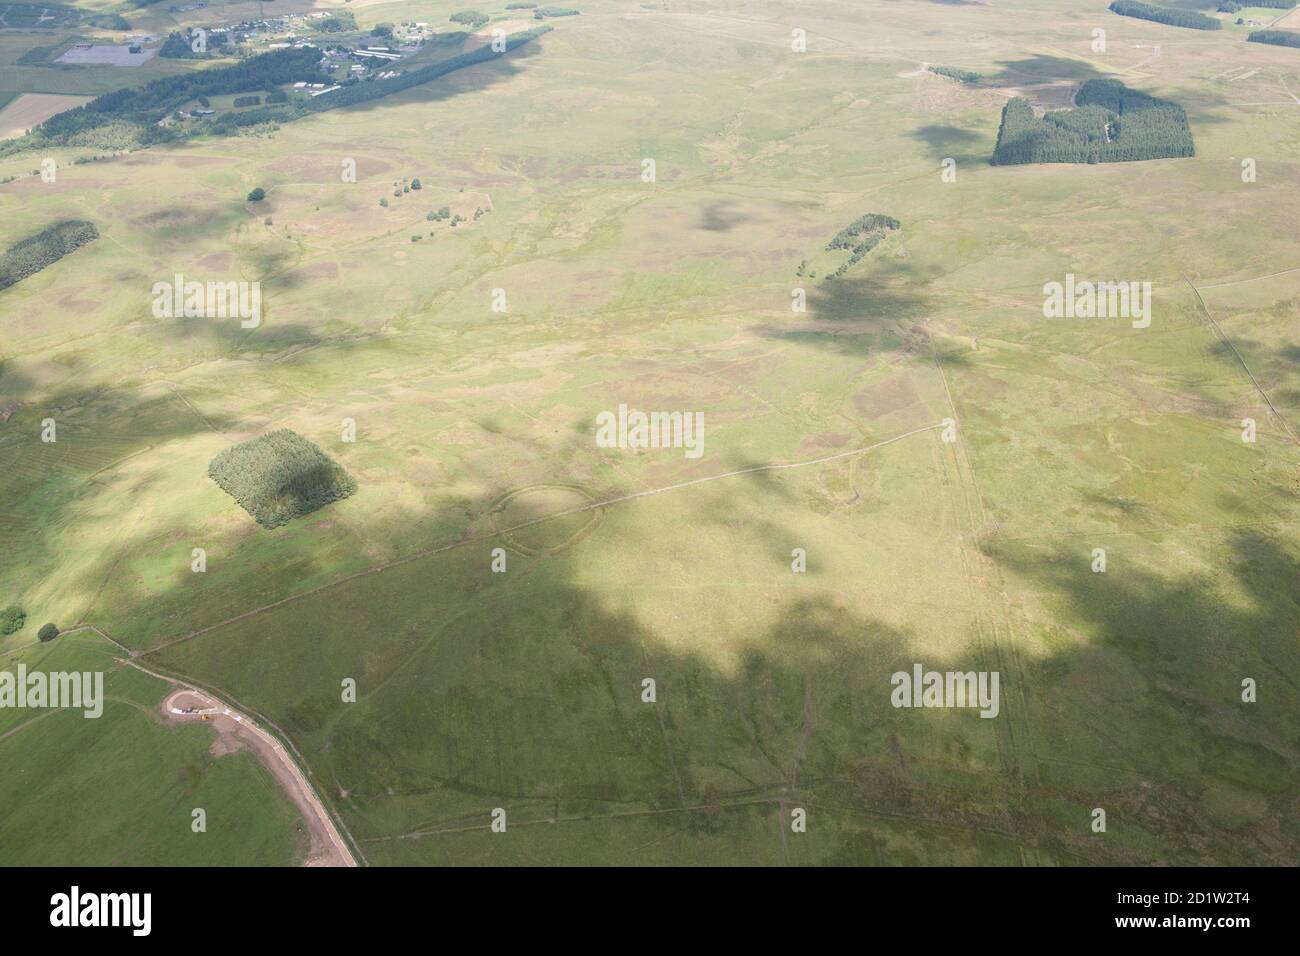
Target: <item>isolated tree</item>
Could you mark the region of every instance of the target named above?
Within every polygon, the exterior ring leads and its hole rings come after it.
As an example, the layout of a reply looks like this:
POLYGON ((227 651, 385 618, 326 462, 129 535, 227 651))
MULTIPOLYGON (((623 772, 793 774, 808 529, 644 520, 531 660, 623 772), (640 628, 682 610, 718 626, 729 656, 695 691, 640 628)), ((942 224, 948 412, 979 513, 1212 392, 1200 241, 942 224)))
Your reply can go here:
POLYGON ((261 202, 265 197, 265 190, 261 187, 256 187, 248 194, 247 199, 250 202, 261 202))
POLYGON ((38 631, 38 639, 43 642, 48 642, 58 636, 60 632, 58 627, 53 623, 45 623, 38 631))

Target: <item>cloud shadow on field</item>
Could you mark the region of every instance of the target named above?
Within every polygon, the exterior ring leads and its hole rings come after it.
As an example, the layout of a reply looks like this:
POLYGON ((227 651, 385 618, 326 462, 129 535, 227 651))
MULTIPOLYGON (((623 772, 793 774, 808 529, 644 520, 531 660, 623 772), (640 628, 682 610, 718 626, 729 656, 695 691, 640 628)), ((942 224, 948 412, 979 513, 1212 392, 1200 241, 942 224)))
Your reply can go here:
MULTIPOLYGON (((278 323, 271 308, 258 329, 242 330, 238 318, 149 319, 151 334, 167 347, 168 364, 151 366, 145 380, 87 386, 71 375, 62 385, 35 387, 25 375, 7 374, 0 378, 0 397, 11 394, 25 404, 0 430, 0 441, 7 464, 0 478, 0 492, 7 503, 0 517, 0 552, 13 557, 11 588, 28 591, 36 574, 58 579, 66 557, 59 548, 73 531, 87 559, 71 563, 86 570, 65 590, 78 594, 78 608, 94 603, 93 597, 120 554, 142 543, 129 544, 136 532, 152 540, 166 540, 172 532, 164 526, 131 528, 126 542, 102 537, 115 520, 103 502, 134 502, 153 493, 172 500, 176 488, 158 488, 168 445, 210 432, 226 436, 242 428, 242 415, 226 413, 219 391, 215 402, 186 401, 184 370, 195 363, 224 358, 295 364, 303 352, 316 348, 356 349, 378 344, 373 336, 350 329, 332 336, 298 322, 278 323), (40 421, 47 416, 57 421, 58 439, 53 445, 40 442, 40 421), (138 454, 146 456, 121 473, 114 466, 132 461, 138 454), (151 471, 142 474, 136 465, 152 461, 151 471)), ((208 480, 202 468, 189 476, 189 481, 203 487, 208 480)))
MULTIPOLYGON (((1240 678, 1251 675, 1263 683, 1280 681, 1294 690, 1285 658, 1296 654, 1291 636, 1300 628, 1300 597, 1292 585, 1300 573, 1300 561, 1268 533, 1234 532, 1225 540, 1226 566, 1177 578, 1146 562, 1156 559, 1161 545, 1135 539, 1131 547, 1119 538, 1107 546, 1108 572, 1093 573, 1091 547, 1067 551, 1058 547, 1046 551, 993 537, 983 540, 983 552, 1016 576, 1040 588, 1059 621, 1079 621, 1078 627, 1097 647, 1118 655, 1141 674, 1145 690, 1156 700, 1199 703, 1194 716, 1202 722, 1223 716, 1229 705, 1239 701, 1240 678)), ((1300 765, 1300 745, 1286 731, 1281 698, 1277 706, 1248 717, 1234 715, 1228 723, 1241 729, 1254 728, 1258 743, 1289 762, 1293 773, 1300 765)), ((1132 503, 1094 497, 1130 516, 1138 510, 1132 503)), ((1275 683, 1274 688, 1284 700, 1288 691, 1275 683)))
POLYGON ((813 284, 807 290, 807 313, 793 313, 787 322, 770 325, 761 332, 773 339, 822 347, 838 354, 861 354, 928 349, 923 333, 916 325, 930 313, 929 298, 918 291, 916 284, 870 277, 810 280, 813 284))
POLYGON ((808 316, 818 319, 839 322, 867 321, 876 322, 888 321, 899 322, 924 317, 929 312, 928 299, 916 285, 874 277, 848 277, 820 280, 807 292, 808 316))
MULTIPOLYGON (((1224 640, 1279 694, 1288 649, 1275 626, 1300 623, 1300 608, 1280 585, 1297 567, 1264 538, 1239 541, 1230 574, 1249 589, 1258 606, 1243 611, 1202 579, 1171 580, 1143 571, 1093 576, 1078 555, 1034 556, 989 550, 1005 568, 1032 577, 1070 606, 1066 615, 1096 637, 1057 642, 1044 657, 985 659, 974 634, 948 634, 948 653, 918 649, 914 635, 856 612, 829 597, 792 592, 785 548, 773 549, 772 581, 729 593, 731 600, 780 602, 771 622, 751 628, 729 667, 715 657, 715 641, 737 637, 700 631, 699 648, 667 642, 612 592, 581 586, 599 529, 573 547, 535 559, 510 549, 511 571, 493 576, 484 558, 495 539, 391 568, 147 656, 146 662, 207 682, 276 721, 303 750, 330 803, 339 809, 373 862, 459 861, 460 841, 492 840, 484 825, 490 807, 505 806, 521 833, 556 818, 578 838, 596 822, 643 811, 645 827, 622 840, 569 844, 575 861, 614 861, 649 840, 687 854, 683 841, 702 839, 716 861, 901 863, 1016 862, 1022 845, 1055 862, 1120 863, 1281 861, 1277 830, 1295 773, 1295 748, 1275 717, 1244 718, 1230 704, 1236 677, 1207 666, 1224 640), (994 742, 1001 725, 966 711, 917 711, 890 707, 890 675, 917 662, 936 670, 1002 669, 1002 720, 1016 722, 1017 743, 1005 752, 994 742), (1267 808, 1255 821, 1227 823, 1202 812, 1204 781, 1255 797, 1267 808), (816 846, 782 838, 796 805, 836 824, 816 846), (1142 840, 1096 841, 1087 830, 1088 808, 1099 805, 1142 840), (338 680, 363 673, 357 705, 339 706, 338 680), (654 707, 638 698, 645 677, 657 682, 654 707)), ((534 850, 526 838, 500 860, 521 861, 534 850)), ((626 541, 626 562, 635 577, 638 543, 626 541)), ((461 499, 452 510, 476 512, 488 505, 461 499)), ((246 541, 225 559, 241 568, 246 541)), ((663 568, 661 585, 685 584, 663 568)))
POLYGON ((953 158, 961 164, 971 163, 988 159, 984 153, 956 152, 987 142, 987 138, 984 134, 975 132, 953 125, 930 124, 913 130, 910 135, 926 146, 932 155, 938 159, 953 158))
POLYGON ((731 200, 723 200, 709 202, 701 207, 698 220, 693 224, 693 228, 703 230, 715 232, 727 232, 739 225, 751 221, 751 216, 734 210, 735 202, 731 200))
POLYGON ((15 360, 0 353, 0 408, 12 400, 25 401, 29 397, 28 393, 34 383, 30 376, 17 368, 15 360))
MULTIPOLYGON (((78 389, 74 383, 34 397, 5 425, 0 427, 0 444, 7 467, 0 473, 0 495, 6 503, 0 522, 0 552, 6 555, 3 578, 11 599, 27 600, 23 594, 12 593, 45 578, 58 579, 67 546, 74 542, 81 557, 73 563, 90 569, 86 576, 69 583, 68 593, 75 594, 79 612, 84 609, 118 552, 119 540, 95 537, 98 521, 115 521, 113 513, 104 509, 100 501, 122 477, 113 467, 177 441, 235 425, 231 419, 216 411, 200 416, 162 384, 149 385, 151 394, 141 395, 141 387, 78 389), (48 417, 55 419, 57 440, 49 444, 41 441, 41 420, 48 417)), ((131 502, 149 486, 150 478, 136 476, 120 501, 131 502)))
POLYGON ((1070 58, 1046 55, 1036 55, 1018 60, 1005 60, 1000 62, 1000 71, 986 78, 983 84, 995 87, 1013 87, 1054 82, 1062 80, 1080 82, 1108 76, 1084 62, 1070 58))
MULTIPOLYGON (((1018 60, 1000 61, 1000 71, 985 78, 982 86, 999 89, 1021 88, 1033 101, 1036 86, 1040 96, 1045 94, 1042 87, 1071 87, 1096 79, 1117 79, 1127 86, 1176 103, 1188 112, 1194 131, 1197 124, 1221 123, 1227 120, 1204 111, 1231 104, 1229 100, 1216 93, 1203 90, 1167 90, 1162 88, 1158 77, 1139 79, 1099 71, 1086 62, 1066 57, 1037 55, 1018 60)), ((1057 96, 1046 96, 1052 110, 1071 109, 1070 103, 1057 96)), ((1040 102, 1037 107, 1041 112, 1044 105, 1040 102)))
MULTIPOLYGON (((645 812, 616 839, 570 845, 573 861, 625 862, 646 844, 719 861, 885 863, 1017 862, 1023 845, 1056 862, 1128 863, 1234 863, 1281 858, 1277 822, 1286 809, 1276 787, 1296 779, 1283 736, 1267 711, 1256 725, 1216 702, 1219 658, 1236 659, 1280 695, 1300 613, 1292 588, 1297 564, 1266 537, 1241 539, 1224 574, 1248 587, 1254 608, 1240 609, 1207 580, 1168 580, 1141 569, 1093 576, 1079 556, 988 550, 1005 568, 1035 580, 1087 633, 1021 665, 983 659, 974 634, 944 634, 946 651, 918 650, 916 635, 844 606, 823 593, 793 591, 783 531, 774 522, 755 530, 772 548, 772 576, 735 588, 724 570, 712 586, 738 607, 775 608, 758 623, 721 634, 701 627, 697 644, 671 643, 625 601, 625 591, 580 585, 614 552, 598 550, 600 527, 570 547, 534 558, 509 548, 510 571, 489 571, 492 505, 507 491, 497 470, 459 474, 455 487, 490 487, 483 495, 446 491, 430 514, 395 500, 367 529, 366 541, 426 540, 430 548, 480 534, 474 541, 341 583, 357 551, 341 501, 272 532, 253 527, 220 543, 220 563, 200 582, 188 570, 189 528, 150 526, 148 545, 175 557, 174 569, 149 583, 115 560, 121 550, 137 561, 145 540, 121 542, 74 585, 88 592, 108 582, 90 623, 133 622, 132 645, 165 640, 327 583, 326 589, 145 656, 146 665, 183 673, 275 721, 303 753, 323 791, 375 862, 459 861, 460 837, 437 831, 477 827, 492 806, 507 806, 522 838, 499 859, 523 863, 534 850, 529 823, 562 816, 562 827, 622 826, 620 812, 645 812), (891 708, 889 674, 918 662, 938 670, 1004 669, 1003 720, 1044 721, 1004 762, 994 737, 1001 725, 966 712, 891 708), (1248 794, 1267 808, 1256 820, 1223 826, 1202 814, 1201 780, 1248 794), (1086 830, 1087 809, 1104 801, 1121 825, 1142 827, 1148 841, 1095 841, 1086 830), (808 843, 789 838, 789 813, 810 806, 823 839, 808 843), (358 676, 359 703, 340 707, 339 680, 358 676), (1091 682, 1138 674, 1138 693, 1091 682), (640 703, 640 680, 657 680, 658 705, 640 703), (1070 761, 1034 776, 1035 755, 1070 761), (1062 745, 1064 723, 1083 728, 1084 742, 1062 745), (1121 766, 1102 782, 1076 766, 1121 766), (719 661, 720 646, 734 652, 729 667, 719 661)), ((865 280, 833 280, 850 291, 839 318, 798 316, 825 327, 904 335, 891 313, 920 311, 920 302, 880 301, 880 284, 865 280), (866 310, 857 295, 878 297, 866 310)), ((653 580, 678 602, 702 584, 682 569, 639 567, 642 541, 630 537, 617 545, 631 581, 653 580)), ((778 495, 774 516, 798 501, 778 472, 733 479, 746 494, 778 495)), ((694 524, 643 527, 647 534, 687 534, 692 527, 726 532, 713 511, 694 524)), ((178 429, 203 428, 192 415, 178 429)), ((651 499, 612 507, 654 507, 651 499)))
MULTIPOLYGON (((1275 346, 1234 334, 1231 337, 1232 347, 1218 337, 1207 346, 1207 351, 1228 369, 1237 381, 1243 374, 1241 370, 1243 360, 1271 398, 1284 400, 1288 404, 1292 404, 1300 384, 1300 345, 1291 344, 1275 346)), ((1256 401, 1257 394, 1252 387, 1249 393, 1249 401, 1256 401)), ((1225 404, 1225 410, 1232 407, 1225 404)))
MULTIPOLYGON (((1300 741, 1294 735, 1296 646, 1292 636, 1300 630, 1300 601, 1293 585, 1300 571, 1295 551, 1268 533, 1237 532, 1224 541, 1225 560, 1203 572, 1171 573, 1161 562, 1163 546, 1136 538, 1108 538, 1106 574, 1092 572, 1090 549, 1041 548, 986 538, 982 550, 1014 577, 1030 583, 1061 627, 1053 656, 1028 664, 1025 687, 1033 696, 1031 710, 1053 718, 1035 731, 1038 753, 1050 754, 1043 744, 1054 736, 1062 743, 1054 755, 1074 760, 1073 745, 1083 741, 1059 703, 1063 696, 1078 695, 1083 717, 1105 752, 1104 763, 1128 766, 1144 783, 1124 797, 1127 822, 1147 831, 1183 831, 1181 847, 1166 847, 1160 861, 1195 860, 1209 843, 1242 840, 1239 848, 1219 851, 1246 863, 1279 858, 1271 828, 1294 812, 1293 795, 1300 780, 1300 741), (1274 696, 1249 705, 1241 700, 1243 678, 1250 677, 1274 696)), ((1285 841, 1300 839, 1293 828, 1285 841)))
POLYGON ((365 345, 373 337, 351 330, 332 337, 305 323, 276 321, 273 302, 263 297, 261 325, 245 330, 239 317, 219 318, 196 317, 153 320, 164 341, 174 344, 185 343, 208 358, 265 356, 274 353, 294 353, 324 345, 350 350, 365 345))
POLYGON ((133 234, 148 243, 151 255, 174 254, 178 249, 197 248, 206 240, 228 236, 244 217, 241 209, 227 204, 189 205, 191 204, 167 205, 127 220, 128 224, 136 228, 133 234))
MULTIPOLYGON (((474 827, 480 806, 508 806, 513 826, 555 814, 607 819, 621 811, 648 808, 645 823, 669 845, 702 836, 719 842, 720 859, 758 858, 771 863, 811 861, 802 847, 781 837, 792 807, 817 799, 839 808, 855 842, 839 849, 845 861, 891 862, 888 855, 856 844, 873 828, 873 809, 888 804, 922 833, 949 815, 980 819, 992 835, 958 839, 969 853, 1011 859, 1008 784, 979 767, 925 753, 935 732, 958 742, 953 752, 993 754, 987 726, 970 713, 935 713, 922 722, 889 706, 889 675, 913 661, 910 635, 820 598, 791 597, 773 624, 754 634, 727 670, 705 653, 668 647, 640 618, 572 582, 584 568, 582 549, 589 537, 573 547, 535 559, 509 547, 510 572, 495 576, 481 559, 498 537, 400 565, 266 612, 252 628, 234 624, 145 656, 147 666, 185 673, 275 721, 306 754, 326 800, 341 811, 372 862, 394 862, 392 854, 429 852, 440 846, 435 830, 474 827), (356 707, 339 708, 336 672, 362 675, 356 707), (289 673, 296 674, 272 700, 254 686, 267 674, 289 673), (639 702, 640 681, 649 674, 657 681, 659 708, 639 702), (952 793, 942 808, 923 796, 941 776, 952 793), (358 631, 353 617, 364 606, 368 625, 358 631), (308 632, 317 652, 302 656, 308 632), (909 773, 898 755, 918 759, 909 773)), ((256 575, 257 540, 240 542, 223 560, 246 575, 256 575)), ((575 861, 631 853, 631 843, 617 840, 605 847, 573 848, 575 861)), ((907 851, 921 862, 941 863, 953 844, 947 840, 907 851)), ((449 508, 453 519, 489 506, 462 498, 449 508)), ((953 658, 963 669, 981 666, 973 643, 953 658)), ((790 581, 788 559, 773 556, 773 583, 790 581)), ((304 549, 303 560, 316 563, 320 551, 304 549)), ((229 601, 210 608, 228 617, 229 601)))

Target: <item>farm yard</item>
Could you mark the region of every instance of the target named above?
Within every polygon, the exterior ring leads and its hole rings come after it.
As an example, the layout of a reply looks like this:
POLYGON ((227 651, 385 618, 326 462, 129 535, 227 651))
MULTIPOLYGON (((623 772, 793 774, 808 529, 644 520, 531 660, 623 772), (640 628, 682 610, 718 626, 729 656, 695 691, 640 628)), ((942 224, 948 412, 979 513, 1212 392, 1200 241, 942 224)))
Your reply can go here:
MULTIPOLYGON (((107 156, 92 145, 0 153, 0 251, 65 218, 93 221, 100 238, 0 293, 0 408, 20 401, 0 427, 0 605, 21 604, 31 624, 0 641, 0 653, 118 657, 209 690, 284 733, 364 864, 711 864, 1230 865, 1294 863, 1300 840, 1297 716, 1300 618, 1300 245, 1293 198, 1300 183, 1300 56, 1230 29, 1193 31, 1109 13, 1105 0, 1013 0, 995 5, 892 0, 691 4, 588 0, 524 47, 378 99, 223 136, 199 136, 107 156), (1019 96, 1036 112, 1071 109, 1083 84, 1107 79, 1185 109, 1195 155, 1130 162, 991 164, 1004 105, 1019 96), (264 526, 208 473, 218 456, 288 430, 309 477, 350 475, 356 489, 264 526), (890 676, 914 667, 1001 673, 1000 714, 892 706, 890 676), (594 422, 619 406, 704 414, 704 452, 598 447, 594 422), (1044 285, 1067 277, 1150 282, 1150 327, 1121 318, 1044 318, 1044 285), (157 315, 152 288, 173 278, 260 286, 262 321, 157 315), (84 631, 31 647, 43 622, 98 628, 84 631), (1095 807, 1108 809, 1104 835, 1088 826, 1095 807), (31 174, 49 157, 57 179, 31 174)), ((65 795, 70 784, 49 751, 68 753, 110 782, 114 819, 140 820, 140 839, 100 855, 111 864, 157 862, 175 826, 176 863, 281 863, 304 855, 291 808, 248 754, 211 757, 202 726, 158 727, 165 682, 117 668, 112 746, 91 747, 82 723, 55 716, 0 741, 0 768, 29 767, 22 792, 65 795), (200 786, 256 824, 193 851, 168 801, 197 761, 200 786), (165 785, 142 797, 110 772, 129 740, 165 785)), ((146 81, 215 66, 154 58, 140 67, 22 68, 12 31, 0 29, 0 90, 24 91, 46 73, 87 95, 146 81)), ((37 861, 81 806, 62 797, 0 829, 19 861, 37 861)), ((361 25, 417 19, 443 26, 459 6, 405 0, 351 5, 361 25)), ((0 111, 0 128, 37 114, 29 91, 0 111)), ((470 36, 527 16, 494 3, 470 36)), ((288 493, 270 468, 247 497, 288 493)))

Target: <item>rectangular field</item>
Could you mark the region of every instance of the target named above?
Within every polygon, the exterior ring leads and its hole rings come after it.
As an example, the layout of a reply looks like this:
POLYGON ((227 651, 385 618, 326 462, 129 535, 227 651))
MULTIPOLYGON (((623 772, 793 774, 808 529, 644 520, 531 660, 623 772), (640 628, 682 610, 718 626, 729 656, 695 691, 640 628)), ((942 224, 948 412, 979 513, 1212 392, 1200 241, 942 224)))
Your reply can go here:
POLYGON ((18 95, 5 105, 0 105, 0 139, 6 139, 22 135, 27 130, 60 112, 77 107, 89 101, 91 97, 59 94, 25 93, 18 95))

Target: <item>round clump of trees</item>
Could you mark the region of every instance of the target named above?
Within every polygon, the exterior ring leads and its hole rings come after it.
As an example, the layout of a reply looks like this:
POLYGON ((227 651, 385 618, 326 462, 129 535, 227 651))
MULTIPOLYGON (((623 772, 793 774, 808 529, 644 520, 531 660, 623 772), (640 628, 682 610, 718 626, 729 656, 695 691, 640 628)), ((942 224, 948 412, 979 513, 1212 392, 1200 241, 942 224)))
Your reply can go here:
POLYGON ((16 605, 12 605, 0 610, 0 635, 8 635, 16 632, 24 626, 26 619, 26 612, 16 605))
POLYGON ((52 640, 59 635, 60 631, 58 627, 53 623, 45 623, 38 631, 38 639, 43 642, 47 642, 52 640))

